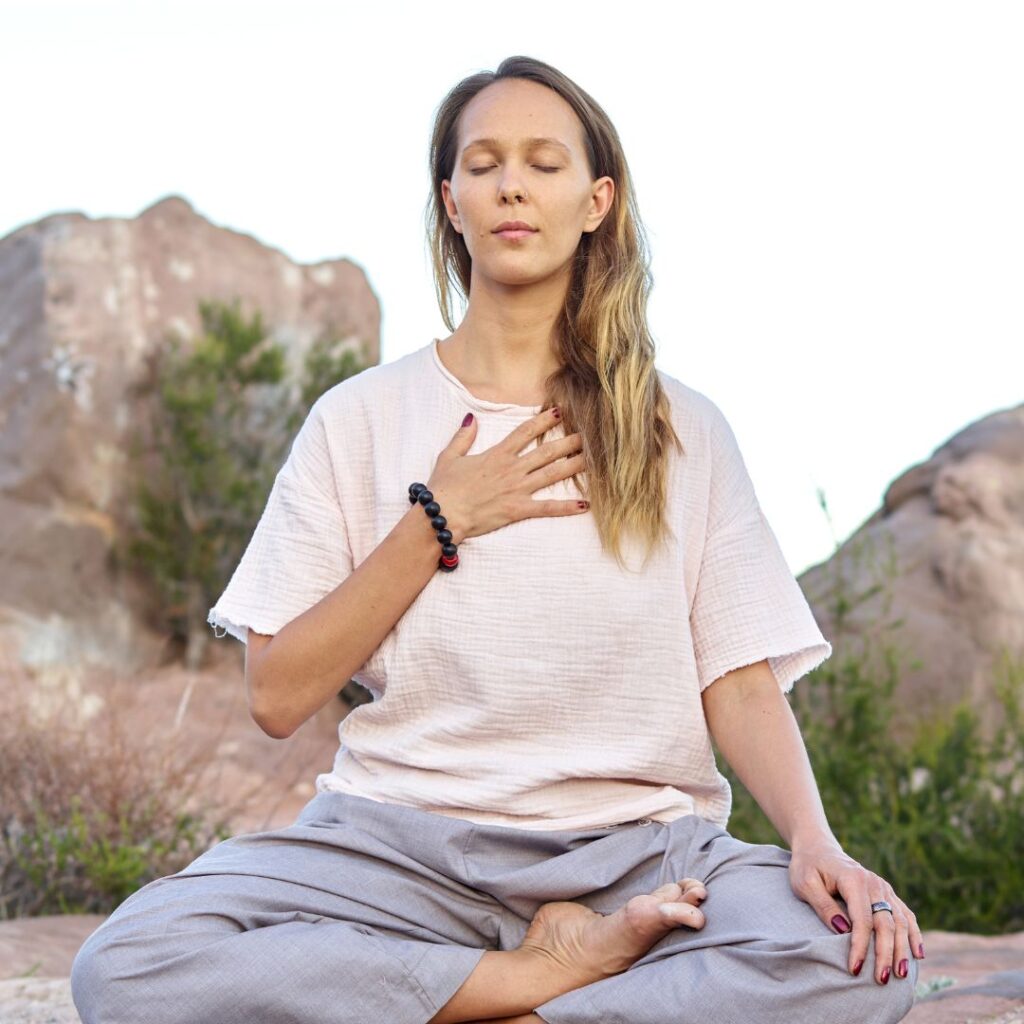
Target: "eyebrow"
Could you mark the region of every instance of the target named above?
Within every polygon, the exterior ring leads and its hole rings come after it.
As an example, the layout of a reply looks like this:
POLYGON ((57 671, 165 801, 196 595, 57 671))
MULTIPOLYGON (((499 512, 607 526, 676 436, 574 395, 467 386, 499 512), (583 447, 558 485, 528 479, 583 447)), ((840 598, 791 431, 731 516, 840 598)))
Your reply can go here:
MULTIPOLYGON (((529 147, 545 145, 552 145, 561 149, 571 155, 570 148, 557 139, 550 137, 532 137, 525 140, 525 144, 529 147)), ((488 137, 475 139, 468 143, 463 148, 463 153, 475 147, 499 147, 501 143, 496 139, 488 137)))

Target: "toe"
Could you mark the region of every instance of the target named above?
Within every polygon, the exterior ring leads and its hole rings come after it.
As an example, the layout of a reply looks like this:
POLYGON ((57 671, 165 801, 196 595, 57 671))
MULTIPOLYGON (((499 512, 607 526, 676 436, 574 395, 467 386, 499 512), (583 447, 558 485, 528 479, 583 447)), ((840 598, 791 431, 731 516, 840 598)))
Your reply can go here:
POLYGON ((688 902, 677 901, 658 904, 659 915, 662 925, 676 926, 683 925, 694 928, 701 928, 705 922, 704 916, 701 910, 688 902))
POLYGON ((683 892, 683 888, 680 883, 674 882, 669 882, 657 888, 650 894, 660 899, 673 901, 679 899, 683 892))

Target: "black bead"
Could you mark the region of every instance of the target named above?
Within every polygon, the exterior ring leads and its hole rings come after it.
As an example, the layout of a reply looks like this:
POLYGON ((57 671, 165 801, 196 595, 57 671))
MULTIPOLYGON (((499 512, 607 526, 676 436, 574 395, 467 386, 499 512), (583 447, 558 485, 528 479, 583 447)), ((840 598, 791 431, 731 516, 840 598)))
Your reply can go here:
POLYGON ((418 482, 413 482, 408 489, 410 504, 419 502, 430 519, 431 525, 435 529, 438 541, 442 546, 443 555, 438 561, 438 567, 445 572, 452 572, 458 565, 457 561, 455 565, 445 566, 442 559, 457 556, 457 545, 451 543, 452 536, 451 531, 446 529, 447 519, 441 514, 440 505, 434 500, 433 495, 424 483, 418 482))

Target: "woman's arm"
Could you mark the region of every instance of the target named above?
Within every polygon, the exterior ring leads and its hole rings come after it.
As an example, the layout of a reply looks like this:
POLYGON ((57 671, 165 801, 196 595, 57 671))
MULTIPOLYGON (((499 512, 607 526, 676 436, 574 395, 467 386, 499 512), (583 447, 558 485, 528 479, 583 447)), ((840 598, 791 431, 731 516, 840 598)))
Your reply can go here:
POLYGON ((790 848, 825 841, 839 845, 829 826, 801 733, 793 712, 766 660, 725 673, 702 692, 704 709, 710 732, 724 757, 790 848))
POLYGON ((247 646, 245 672, 251 716, 266 734, 285 739, 337 694, 380 644, 437 571, 440 549, 436 534, 420 503, 412 504, 392 530, 358 567, 334 590, 271 637, 249 631, 251 647, 247 646))

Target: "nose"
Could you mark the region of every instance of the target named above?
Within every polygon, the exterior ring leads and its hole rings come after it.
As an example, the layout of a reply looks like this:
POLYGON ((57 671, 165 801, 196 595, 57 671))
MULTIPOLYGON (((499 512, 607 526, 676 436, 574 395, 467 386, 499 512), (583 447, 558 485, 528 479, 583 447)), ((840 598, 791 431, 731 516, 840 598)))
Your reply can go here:
POLYGON ((525 188, 519 183, 514 180, 501 183, 500 190, 503 200, 507 202, 511 202, 522 201, 525 197, 525 188))

